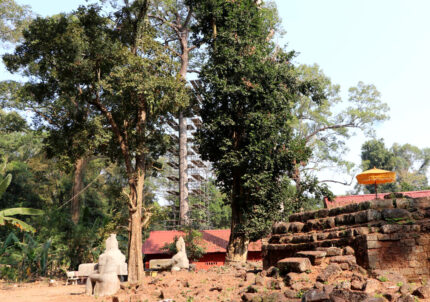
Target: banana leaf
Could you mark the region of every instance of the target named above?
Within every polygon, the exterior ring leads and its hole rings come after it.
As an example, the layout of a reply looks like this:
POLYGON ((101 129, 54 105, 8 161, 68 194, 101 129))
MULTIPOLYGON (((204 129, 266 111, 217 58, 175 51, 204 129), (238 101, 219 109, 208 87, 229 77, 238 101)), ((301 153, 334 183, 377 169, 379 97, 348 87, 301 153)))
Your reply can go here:
POLYGON ((26 215, 43 215, 44 213, 44 211, 39 209, 27 208, 8 208, 10 209, 0 210, 0 217, 3 216, 26 215))
POLYGON ((0 225, 3 225, 7 223, 15 226, 24 231, 29 231, 34 233, 35 231, 35 229, 31 226, 23 221, 13 217, 5 216, 1 216, 0 214, 0 225))
POLYGON ((3 194, 6 190, 10 184, 12 179, 12 175, 10 174, 8 174, 4 179, 0 181, 0 198, 1 198, 3 194))

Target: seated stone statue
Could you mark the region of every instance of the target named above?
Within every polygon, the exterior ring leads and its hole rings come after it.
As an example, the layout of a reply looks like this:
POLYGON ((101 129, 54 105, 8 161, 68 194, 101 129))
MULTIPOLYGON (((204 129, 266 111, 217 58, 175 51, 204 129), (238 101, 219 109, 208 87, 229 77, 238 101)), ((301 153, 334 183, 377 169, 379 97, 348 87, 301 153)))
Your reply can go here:
POLYGON ((116 238, 116 234, 111 234, 106 241, 106 248, 103 254, 100 255, 98 262, 98 273, 91 274, 87 279, 86 288, 86 295, 105 296, 115 294, 120 288, 120 281, 117 275, 121 274, 121 267, 123 267, 125 263, 125 257, 118 248, 118 242, 116 238))
POLYGON ((176 248, 178 252, 172 257, 172 266, 171 270, 174 271, 178 271, 182 269, 188 269, 189 267, 189 261, 186 254, 186 249, 184 240, 181 236, 177 241, 176 244, 176 248))
POLYGON ((186 254, 186 249, 184 240, 181 236, 176 243, 176 248, 178 252, 170 259, 154 259, 150 260, 149 265, 150 268, 155 269, 166 270, 170 269, 173 271, 178 271, 182 269, 189 269, 189 261, 186 254))

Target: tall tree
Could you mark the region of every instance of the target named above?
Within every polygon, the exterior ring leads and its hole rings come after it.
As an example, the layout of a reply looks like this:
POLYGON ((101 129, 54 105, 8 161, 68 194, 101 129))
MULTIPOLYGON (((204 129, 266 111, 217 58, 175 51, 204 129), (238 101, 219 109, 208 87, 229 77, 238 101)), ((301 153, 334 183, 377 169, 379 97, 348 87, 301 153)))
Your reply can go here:
MULTIPOLYGON (((69 16, 62 15, 49 18, 39 18, 34 21, 24 35, 24 41, 16 49, 14 54, 5 55, 4 59, 9 70, 15 72, 22 69, 23 74, 31 78, 24 86, 28 100, 40 105, 56 103, 60 110, 51 114, 57 117, 68 113, 60 109, 77 104, 76 110, 83 110, 106 130, 101 133, 92 133, 94 140, 101 140, 101 144, 97 146, 96 151, 124 164, 128 184, 127 199, 129 215, 128 275, 130 283, 140 283, 144 275, 141 249, 142 239, 142 224, 147 222, 147 214, 143 203, 146 172, 151 170, 158 157, 166 151, 168 141, 162 126, 170 112, 174 112, 186 104, 187 94, 183 82, 176 77, 176 66, 162 45, 155 39, 153 30, 147 23, 148 1, 137 0, 132 2, 124 1, 124 5, 115 12, 115 22, 101 15, 101 9, 96 6, 82 7, 69 16), (61 106, 62 102, 68 106, 61 106)), ((67 128, 69 123, 60 123, 60 127, 67 128)))
MULTIPOLYGON (((153 8, 149 16, 160 30, 158 31, 164 44, 179 61, 180 66, 179 75, 184 82, 186 82, 188 72, 190 67, 191 53, 196 47, 196 45, 191 45, 190 36, 191 27, 194 21, 192 6, 185 5, 185 1, 169 0, 161 0, 154 3, 153 8)), ((190 224, 189 217, 188 182, 187 164, 187 125, 186 112, 182 110, 178 113, 179 133, 179 204, 180 210, 179 219, 180 225, 186 225, 190 224)))
POLYGON ((216 0, 206 1, 191 1, 195 6, 198 25, 195 37, 208 44, 209 57, 201 72, 203 102, 201 110, 203 125, 197 134, 203 158, 212 161, 217 177, 217 182, 230 199, 232 210, 231 233, 227 249, 226 263, 246 261, 248 242, 259 238, 266 232, 279 213, 284 191, 283 175, 294 168, 293 159, 306 162, 311 152, 302 138, 295 139, 292 127, 292 109, 300 94, 308 95, 316 100, 321 92, 306 81, 300 81, 291 60, 295 52, 285 53, 270 41, 277 19, 273 10, 262 6, 251 0, 232 1, 216 0))
MULTIPOLYGON (((305 65, 300 65, 297 70, 301 79, 312 83, 324 92, 325 96, 318 104, 314 102, 307 96, 302 96, 294 107, 294 121, 293 125, 296 135, 305 138, 306 145, 313 150, 311 158, 306 162, 297 162, 295 170, 290 176, 294 180, 299 192, 302 183, 308 181, 309 176, 313 176, 315 171, 319 171, 327 167, 336 168, 341 172, 349 173, 355 164, 345 160, 345 155, 348 150, 347 141, 351 135, 358 131, 372 137, 374 133, 374 128, 377 123, 388 119, 387 111, 389 110, 387 104, 382 102, 380 94, 374 85, 367 85, 362 82, 350 88, 348 100, 343 101, 339 94, 341 87, 332 83, 329 77, 325 75, 318 65, 309 66, 305 65)), ((347 185, 349 183, 338 179, 329 179, 322 182, 335 182, 347 185)))

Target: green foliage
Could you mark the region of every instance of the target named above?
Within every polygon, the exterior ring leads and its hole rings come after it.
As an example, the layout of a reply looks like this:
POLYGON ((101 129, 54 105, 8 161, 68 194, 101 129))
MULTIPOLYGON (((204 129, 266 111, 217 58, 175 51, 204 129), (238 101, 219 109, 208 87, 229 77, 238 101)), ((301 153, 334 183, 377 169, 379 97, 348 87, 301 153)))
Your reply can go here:
POLYGON ((22 31, 28 24, 31 21, 32 15, 29 5, 21 6, 17 4, 14 0, 0 0, 0 41, 5 42, 16 42, 20 39, 22 35, 22 31))
POLYGON ((6 175, 3 179, 0 179, 0 199, 4 193, 9 186, 11 182, 12 178, 12 175, 10 174, 6 175))
POLYGON ((280 208, 284 194, 283 189, 289 180, 281 177, 294 168, 294 162, 306 161, 311 153, 302 137, 296 137, 291 125, 293 121, 293 108, 300 95, 306 95, 315 102, 322 97, 322 92, 310 82, 299 78, 295 69, 291 62, 295 52, 285 52, 275 46, 270 40, 271 29, 276 27, 277 17, 267 18, 273 11, 264 7, 258 7, 254 1, 223 1, 191 1, 195 6, 198 23, 196 34, 196 38, 203 42, 207 42, 209 57, 201 72, 203 102, 200 114, 204 124, 198 132, 197 138, 203 158, 212 162, 217 175, 217 183, 231 203, 234 226, 232 232, 247 238, 258 239, 268 231, 273 220, 279 218, 280 208))
MULTIPOLYGON (((186 248, 187 257, 192 261, 196 261, 201 258, 202 258, 205 253, 205 248, 202 244, 202 234, 200 231, 189 228, 184 230, 185 234, 184 240, 186 248)), ((161 249, 167 251, 172 255, 177 253, 176 244, 178 237, 174 236, 174 241, 170 243, 166 243, 161 249)))
POLYGON ((382 282, 384 282, 388 281, 388 278, 384 276, 378 276, 377 279, 382 282))
POLYGON ((329 77, 325 75, 317 64, 312 66, 300 65, 297 69, 298 75, 303 80, 310 82, 324 92, 324 96, 317 104, 304 94, 294 106, 294 117, 293 124, 296 134, 306 139, 306 145, 313 150, 312 157, 306 164, 299 168, 303 171, 318 170, 328 167, 334 166, 349 173, 354 164, 343 159, 348 150, 346 141, 356 131, 360 131, 369 136, 373 136, 375 124, 388 119, 387 111, 389 110, 388 105, 382 102, 380 94, 374 85, 367 85, 362 82, 349 89, 349 96, 347 101, 343 101, 340 96, 340 86, 332 83, 329 77))
POLYGON ((3 243, 0 252, 0 264, 2 264, 1 274, 2 278, 8 279, 14 281, 20 281, 29 279, 39 275, 46 276, 46 275, 51 264, 48 257, 48 252, 51 247, 51 241, 49 240, 43 243, 37 242, 34 237, 27 233, 23 234, 23 239, 21 242, 12 231, 3 243))
MULTIPOLYGON (((10 208, 8 209, 0 210, 0 226, 2 225, 9 224, 17 227, 22 230, 27 231, 35 232, 34 228, 25 222, 21 220, 10 216, 21 215, 31 216, 34 215, 42 215, 45 213, 41 210, 29 208, 10 208)), ((12 176, 13 175, 9 174, 4 177, 0 177, 0 201, 3 195, 9 186, 12 180, 12 176)), ((1 170, 5 170, 6 165, 7 161, 4 161, 4 166, 1 170)))

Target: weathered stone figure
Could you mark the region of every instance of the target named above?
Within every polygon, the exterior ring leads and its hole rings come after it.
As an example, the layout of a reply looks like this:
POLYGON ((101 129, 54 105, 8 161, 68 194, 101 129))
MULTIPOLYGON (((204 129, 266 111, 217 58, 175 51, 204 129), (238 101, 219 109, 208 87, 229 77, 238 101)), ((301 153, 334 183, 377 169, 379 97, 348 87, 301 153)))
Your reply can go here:
POLYGON ((121 267, 123 267, 125 263, 125 257, 118 248, 118 242, 116 238, 116 234, 111 234, 109 238, 106 241, 106 248, 104 253, 100 255, 98 263, 98 273, 92 274, 88 277, 86 285, 86 295, 105 296, 115 294, 120 288, 120 281, 118 277, 121 273, 121 267))
POLYGON ((189 267, 189 261, 186 254, 186 251, 184 239, 181 237, 177 240, 176 244, 176 248, 178 252, 172 257, 172 266, 171 270, 174 271, 178 271, 182 269, 188 269, 189 267))
POLYGON ((172 271, 178 271, 182 269, 189 269, 189 261, 186 254, 186 249, 184 240, 181 236, 176 243, 176 248, 178 252, 170 259, 152 259, 149 263, 149 267, 153 269, 166 270, 170 269, 172 271))

